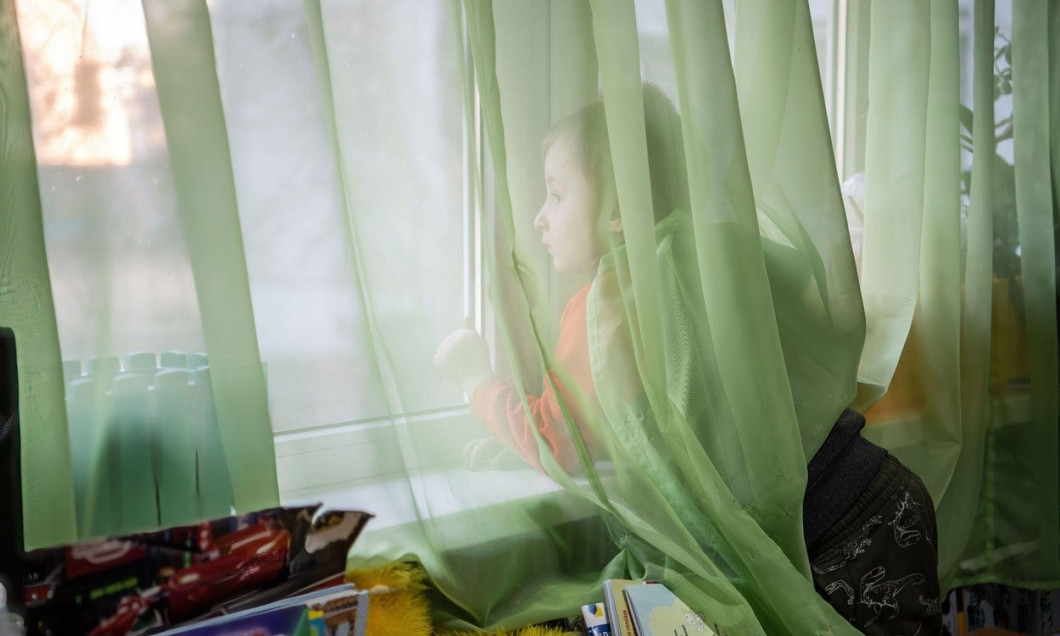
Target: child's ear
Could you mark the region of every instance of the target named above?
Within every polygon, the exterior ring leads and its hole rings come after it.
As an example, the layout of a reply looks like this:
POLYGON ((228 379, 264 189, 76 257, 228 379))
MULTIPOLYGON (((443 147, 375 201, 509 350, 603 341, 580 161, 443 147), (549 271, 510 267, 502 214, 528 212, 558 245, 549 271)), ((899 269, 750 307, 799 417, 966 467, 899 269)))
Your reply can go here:
POLYGON ((618 204, 617 195, 613 197, 611 208, 610 219, 607 226, 607 230, 611 233, 622 235, 622 224, 619 206, 618 204))

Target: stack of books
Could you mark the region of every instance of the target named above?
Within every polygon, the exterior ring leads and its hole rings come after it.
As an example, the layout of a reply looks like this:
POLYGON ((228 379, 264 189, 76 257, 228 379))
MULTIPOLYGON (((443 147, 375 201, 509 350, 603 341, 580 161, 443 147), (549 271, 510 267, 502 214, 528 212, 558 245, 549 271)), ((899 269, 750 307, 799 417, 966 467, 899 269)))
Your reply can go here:
POLYGON ((679 598, 665 585, 659 582, 622 579, 610 579, 604 582, 604 590, 607 627, 589 626, 589 622, 597 622, 590 615, 599 613, 595 604, 583 608, 587 629, 590 634, 606 634, 610 636, 726 636, 726 632, 715 624, 707 622, 701 614, 695 611, 679 598))

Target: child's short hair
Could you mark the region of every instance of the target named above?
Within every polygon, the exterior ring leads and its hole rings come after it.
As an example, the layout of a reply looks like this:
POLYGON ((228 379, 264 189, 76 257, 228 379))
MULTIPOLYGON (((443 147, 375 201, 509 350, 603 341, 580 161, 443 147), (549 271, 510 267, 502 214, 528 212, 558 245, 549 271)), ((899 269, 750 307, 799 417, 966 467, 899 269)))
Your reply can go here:
MULTIPOLYGON (((657 87, 651 84, 645 84, 642 93, 651 190, 655 221, 659 221, 675 209, 689 210, 688 182, 680 117, 670 99, 657 87)), ((579 158, 584 175, 595 190, 599 200, 617 199, 604 104, 599 100, 581 109, 555 125, 544 139, 542 153, 546 154, 555 141, 561 137, 568 139, 579 158)))

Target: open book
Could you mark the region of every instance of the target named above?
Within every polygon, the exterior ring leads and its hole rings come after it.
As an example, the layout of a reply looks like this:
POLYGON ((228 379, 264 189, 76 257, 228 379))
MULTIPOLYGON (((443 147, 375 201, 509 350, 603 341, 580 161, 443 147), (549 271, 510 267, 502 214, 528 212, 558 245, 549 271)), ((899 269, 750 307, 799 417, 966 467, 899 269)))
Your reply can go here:
POLYGON ((716 626, 708 625, 702 616, 693 610, 664 585, 659 583, 629 584, 622 590, 628 604, 631 619, 636 631, 636 636, 717 636, 720 630, 716 626))

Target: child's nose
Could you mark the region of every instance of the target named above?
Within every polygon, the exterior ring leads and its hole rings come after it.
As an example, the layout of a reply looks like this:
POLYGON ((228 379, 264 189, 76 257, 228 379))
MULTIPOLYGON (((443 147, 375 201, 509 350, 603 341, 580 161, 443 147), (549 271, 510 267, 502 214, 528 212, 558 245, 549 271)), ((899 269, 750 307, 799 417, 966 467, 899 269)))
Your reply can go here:
MULTIPOLYGON (((544 204, 535 217, 533 221, 533 227, 539 231, 544 232, 546 227, 546 222, 545 218, 546 214, 545 210, 545 206, 544 204)), ((547 206, 547 200, 546 203, 547 206)))

